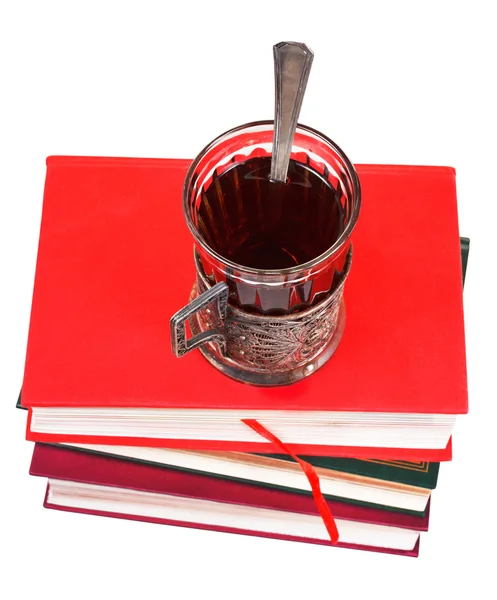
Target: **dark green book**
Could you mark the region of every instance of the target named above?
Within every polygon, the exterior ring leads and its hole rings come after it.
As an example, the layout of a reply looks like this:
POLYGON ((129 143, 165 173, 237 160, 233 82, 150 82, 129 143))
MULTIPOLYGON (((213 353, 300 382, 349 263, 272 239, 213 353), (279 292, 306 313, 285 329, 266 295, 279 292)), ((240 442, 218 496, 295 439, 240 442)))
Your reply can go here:
POLYGON ((470 239, 465 237, 460 237, 461 245, 462 266, 463 280, 463 285, 466 277, 467 266, 469 254, 470 244, 470 239))
MULTIPOLYGON (((439 472, 440 463, 431 462, 391 461, 326 457, 306 456, 301 456, 301 458, 316 467, 354 474, 359 476, 379 479, 433 490, 436 486, 439 472)), ((292 460, 289 456, 277 454, 271 455, 264 454, 282 460, 292 460)))

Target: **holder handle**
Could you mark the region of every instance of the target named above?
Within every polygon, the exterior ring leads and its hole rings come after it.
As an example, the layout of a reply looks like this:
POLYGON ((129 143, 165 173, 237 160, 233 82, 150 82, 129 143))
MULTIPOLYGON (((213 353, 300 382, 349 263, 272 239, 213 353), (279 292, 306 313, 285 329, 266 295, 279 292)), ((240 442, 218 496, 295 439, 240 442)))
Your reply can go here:
POLYGON ((220 282, 201 294, 195 299, 175 314, 170 321, 172 351, 176 357, 181 357, 204 344, 214 342, 218 344, 223 356, 226 352, 226 337, 221 328, 222 324, 226 317, 227 312, 229 288, 225 282, 220 282), (214 320, 219 327, 205 331, 196 335, 189 339, 186 338, 186 321, 200 311, 205 309, 212 304, 214 311, 214 320))

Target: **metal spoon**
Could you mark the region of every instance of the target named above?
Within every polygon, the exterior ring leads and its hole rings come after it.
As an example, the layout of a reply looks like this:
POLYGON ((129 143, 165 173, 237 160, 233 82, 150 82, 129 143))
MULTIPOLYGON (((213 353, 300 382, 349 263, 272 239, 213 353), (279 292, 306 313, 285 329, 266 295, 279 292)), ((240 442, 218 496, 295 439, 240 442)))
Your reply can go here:
POLYGON ((276 182, 286 182, 290 156, 299 115, 314 55, 312 51, 304 44, 293 42, 280 42, 273 47, 275 74, 275 118, 270 180, 276 182))

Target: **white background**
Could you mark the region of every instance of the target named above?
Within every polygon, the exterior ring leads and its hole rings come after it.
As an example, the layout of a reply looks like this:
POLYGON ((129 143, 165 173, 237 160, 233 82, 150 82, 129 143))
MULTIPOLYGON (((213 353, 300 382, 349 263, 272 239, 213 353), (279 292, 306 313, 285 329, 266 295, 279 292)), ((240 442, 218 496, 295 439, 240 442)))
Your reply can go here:
POLYGON ((0 2, 0 258, 1 264, 0 457, 1 463, 0 598, 262 598, 424 598, 453 597, 496 598, 495 497, 496 335, 496 164, 496 27, 492 1, 442 2, 273 1, 245 0, 191 2, 21 1, 0 2), (461 234, 472 239, 465 296, 470 412, 456 426, 453 463, 443 466, 434 498, 429 533, 423 537, 419 560, 69 514, 42 509, 45 481, 27 476, 32 445, 24 441, 25 413, 13 408, 22 380, 47 154, 63 154, 150 157, 192 157, 212 138, 235 124, 273 117, 272 44, 287 39, 306 42, 316 54, 300 121, 329 134, 356 163, 390 163, 448 165, 456 167, 461 234))

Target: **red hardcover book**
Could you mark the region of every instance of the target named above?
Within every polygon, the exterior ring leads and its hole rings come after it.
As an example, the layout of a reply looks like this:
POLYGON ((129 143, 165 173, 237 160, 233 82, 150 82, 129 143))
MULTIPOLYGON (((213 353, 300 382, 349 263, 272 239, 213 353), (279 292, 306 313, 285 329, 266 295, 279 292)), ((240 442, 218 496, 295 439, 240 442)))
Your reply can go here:
MULTIPOLYGON (((313 499, 304 495, 191 473, 103 456, 55 446, 35 444, 30 471, 31 475, 47 477, 49 481, 45 503, 48 508, 81 512, 183 526, 322 544, 331 544, 313 499)), ((327 501, 337 523, 341 541, 336 546, 412 555, 417 555, 419 547, 419 533, 428 529, 429 511, 422 517, 362 507, 340 502, 327 501)))
POLYGON ((345 289, 347 322, 340 348, 326 366, 303 382, 281 388, 260 388, 235 382, 220 374, 196 352, 177 360, 170 350, 169 319, 187 300, 194 277, 192 241, 182 215, 181 188, 189 160, 51 157, 48 163, 23 389, 23 404, 29 408, 28 438, 37 441, 171 446, 196 449, 271 452, 275 449, 240 420, 256 419, 300 454, 434 461, 450 459, 449 441, 456 414, 468 412, 462 298, 462 275, 454 170, 447 167, 357 166, 363 192, 362 212, 354 236, 354 265, 345 289))

